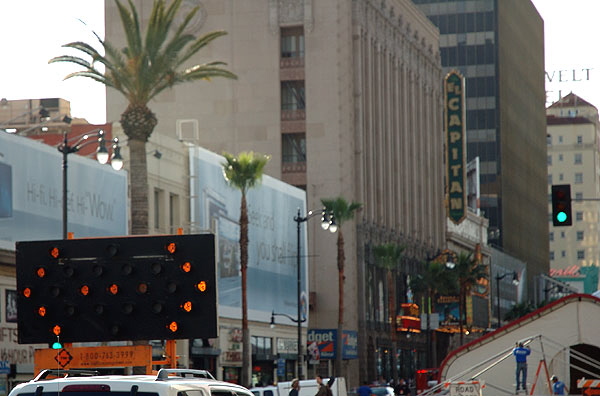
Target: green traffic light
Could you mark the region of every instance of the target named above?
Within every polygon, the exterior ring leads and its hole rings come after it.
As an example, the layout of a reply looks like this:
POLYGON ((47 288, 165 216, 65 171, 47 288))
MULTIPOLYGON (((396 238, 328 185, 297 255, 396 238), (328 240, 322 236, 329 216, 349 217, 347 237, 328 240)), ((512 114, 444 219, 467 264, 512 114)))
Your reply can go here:
POLYGON ((567 219, 567 214, 564 212, 559 212, 556 217, 558 221, 558 222, 562 223, 566 221, 567 219))
POLYGON ((62 345, 60 342, 54 342, 52 345, 52 349, 62 349, 63 346, 62 345))

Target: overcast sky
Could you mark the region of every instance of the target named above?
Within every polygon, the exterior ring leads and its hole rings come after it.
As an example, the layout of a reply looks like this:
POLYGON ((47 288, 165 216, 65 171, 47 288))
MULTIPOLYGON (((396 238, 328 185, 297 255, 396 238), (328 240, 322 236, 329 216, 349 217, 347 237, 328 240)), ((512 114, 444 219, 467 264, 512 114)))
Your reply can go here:
MULTIPOLYGON (((17 99, 58 97, 70 100, 73 117, 86 118, 90 123, 102 123, 106 122, 104 89, 101 84, 82 78, 63 81, 64 76, 76 68, 67 64, 47 64, 50 58, 67 53, 60 46, 68 42, 81 40, 92 43, 95 38, 91 33, 92 29, 103 36, 104 32, 104 17, 103 0, 17 0, 13 1, 0 1, 0 34, 3 38, 1 42, 0 79, 0 98, 17 99)), ((600 22, 596 19, 600 13, 600 0, 532 0, 545 22, 546 79, 549 102, 557 100, 560 92, 563 96, 572 91, 600 108, 600 52, 597 47, 600 36, 600 22)))

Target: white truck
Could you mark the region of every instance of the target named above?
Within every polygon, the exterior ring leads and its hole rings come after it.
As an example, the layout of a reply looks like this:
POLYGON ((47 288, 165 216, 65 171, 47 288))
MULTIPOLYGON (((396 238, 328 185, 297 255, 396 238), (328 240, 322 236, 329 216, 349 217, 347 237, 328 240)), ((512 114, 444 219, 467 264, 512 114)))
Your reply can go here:
MULTIPOLYGON (((271 386, 250 388, 250 391, 256 396, 288 396, 291 389, 291 381, 284 381, 271 386)), ((331 379, 335 378, 330 387, 334 396, 347 396, 347 391, 345 378, 341 377, 333 377, 330 379, 325 377, 322 384, 327 385, 331 379)), ((318 390, 319 385, 317 384, 316 379, 300 380, 300 387, 299 396, 315 396, 318 390)))

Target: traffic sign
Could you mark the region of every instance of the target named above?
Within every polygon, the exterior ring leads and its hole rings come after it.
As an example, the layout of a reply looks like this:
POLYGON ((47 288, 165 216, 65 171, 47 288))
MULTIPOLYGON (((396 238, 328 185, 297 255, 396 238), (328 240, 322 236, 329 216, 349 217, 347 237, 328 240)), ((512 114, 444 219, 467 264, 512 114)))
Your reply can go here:
POLYGON ((199 235, 148 236, 16 242, 17 279, 18 343, 53 343, 59 340, 65 343, 128 340, 215 338, 218 333, 217 326, 215 248, 214 234, 197 234, 199 235))
POLYGON ((79 368, 118 367, 149 366, 152 362, 152 348, 149 344, 140 346, 94 347, 66 347, 60 350, 46 349, 39 349, 35 350, 34 360, 35 364, 35 372, 38 373, 41 369, 58 366, 62 369, 79 368))
POLYGON ((449 387, 450 392, 450 396, 481 396, 482 394, 481 390, 484 386, 483 382, 479 381, 460 381, 447 383, 445 385, 449 387))

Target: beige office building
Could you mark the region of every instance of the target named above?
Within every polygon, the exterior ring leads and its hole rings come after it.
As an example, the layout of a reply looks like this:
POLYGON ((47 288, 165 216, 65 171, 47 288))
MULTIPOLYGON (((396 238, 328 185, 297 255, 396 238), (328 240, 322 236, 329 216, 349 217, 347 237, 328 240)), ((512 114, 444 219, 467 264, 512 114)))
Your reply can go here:
MULTIPOLYGON (((219 80, 182 85, 162 94, 149 105, 160 120, 154 133, 200 145, 218 153, 252 150, 272 155, 265 173, 307 190, 308 209, 320 209, 320 199, 340 196, 365 205, 354 220, 342 224, 345 258, 344 329, 358 331, 358 359, 345 360, 344 368, 352 387, 381 373, 390 378, 393 352, 390 331, 395 321, 395 312, 389 312, 385 271, 374 264, 372 246, 392 241, 406 247, 398 278, 398 302, 406 301, 406 274, 416 271, 421 262, 445 248, 444 170, 441 71, 438 31, 409 0, 279 0, 259 1, 237 0, 184 0, 184 6, 199 5, 201 11, 191 25, 199 33, 222 29, 229 34, 215 41, 191 62, 196 63, 222 59, 239 78, 235 81, 219 80)), ((336 329, 338 316, 337 258, 336 235, 324 234, 317 219, 303 224, 308 228, 310 304, 309 329, 336 329)), ((404 376, 414 372, 415 365, 424 364, 425 342, 400 338, 397 354, 405 360, 396 363, 404 376)), ((106 40, 123 46, 124 42, 115 2, 106 2, 106 40)), ((115 90, 107 90, 107 120, 118 120, 127 103, 115 90)), ((310 365, 308 375, 331 374, 331 362, 310 365)), ((267 334, 268 322, 252 321, 251 334, 267 334)), ((152 2, 133 0, 147 19, 152 2)), ((188 223, 185 232, 197 231, 188 223)), ((226 378, 226 371, 215 373, 226 378)), ((297 226, 290 217, 290 227, 297 226)))
MULTIPOLYGON (((598 201, 600 197, 600 127, 598 110, 592 105, 576 95, 571 93, 547 108, 548 154, 548 194, 552 185, 571 184, 572 208, 572 226, 553 226, 550 214, 550 231, 549 235, 550 245, 550 269, 566 269, 575 265, 580 267, 600 265, 600 232, 598 227, 600 220, 600 206, 598 201)), ((551 204, 548 213, 552 213, 551 204)))

